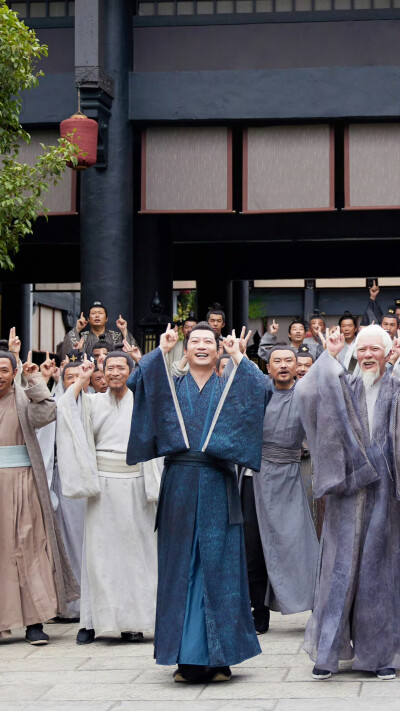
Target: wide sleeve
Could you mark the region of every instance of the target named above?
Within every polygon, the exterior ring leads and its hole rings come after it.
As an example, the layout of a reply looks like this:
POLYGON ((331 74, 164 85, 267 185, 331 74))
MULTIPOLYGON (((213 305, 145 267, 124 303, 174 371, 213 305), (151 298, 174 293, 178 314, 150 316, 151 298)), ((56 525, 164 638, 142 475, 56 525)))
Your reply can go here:
POLYGON ((131 465, 157 458, 172 453, 190 449, 182 415, 176 394, 175 387, 168 370, 162 350, 159 347, 150 353, 142 357, 138 365, 131 374, 127 382, 134 395, 134 404, 130 434, 127 452, 127 463, 131 465))
POLYGON ((383 312, 381 307, 377 299, 373 300, 369 299, 366 309, 361 319, 361 324, 359 325, 366 326, 372 324, 373 322, 376 324, 380 324, 383 316, 383 312))
POLYGON ((70 498, 82 498, 96 496, 100 491, 95 446, 91 421, 90 399, 83 392, 76 402, 73 387, 70 387, 58 402, 58 410, 56 434, 58 467, 63 495, 70 498))
POLYGON ((35 429, 39 429, 52 422, 56 419, 56 412, 57 406, 41 376, 39 375, 34 377, 30 377, 28 387, 23 391, 29 400, 28 409, 28 418, 31 424, 35 429))
POLYGON ((225 385, 206 440, 202 450, 216 457, 256 471, 260 469, 264 417, 266 405, 272 389, 272 383, 253 362, 244 357, 238 367, 234 366, 225 385))
POLYGON ((340 363, 325 351, 304 377, 297 383, 294 395, 306 434, 313 464, 313 491, 316 499, 328 494, 351 495, 377 480, 379 476, 368 456, 369 444, 364 441, 363 429, 356 413, 351 389, 348 384, 349 379, 340 363))
POLYGON ((276 345, 277 341, 277 336, 266 332, 263 336, 260 342, 258 352, 258 356, 264 360, 268 362, 269 355, 272 348, 276 345))

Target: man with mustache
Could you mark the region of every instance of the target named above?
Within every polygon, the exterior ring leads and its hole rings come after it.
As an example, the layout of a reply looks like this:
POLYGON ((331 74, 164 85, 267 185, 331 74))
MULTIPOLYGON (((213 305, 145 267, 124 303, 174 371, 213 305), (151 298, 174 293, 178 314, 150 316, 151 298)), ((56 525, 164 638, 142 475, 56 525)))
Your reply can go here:
POLYGON ((380 326, 371 325, 364 328, 357 337, 355 349, 360 373, 356 378, 344 370, 338 359, 345 342, 344 334, 336 330, 327 334, 327 349, 296 387, 296 395, 312 456, 314 472, 314 494, 317 498, 326 495, 326 508, 321 542, 322 556, 314 610, 306 629, 304 648, 315 663, 312 676, 317 679, 326 679, 338 671, 339 659, 353 660, 353 669, 373 672, 381 679, 395 679, 395 668, 400 666, 400 609, 398 604, 400 585, 400 513, 398 396, 400 384, 386 365, 393 350, 400 355, 399 338, 393 340, 380 326))
POLYGON ((270 609, 286 614, 294 613, 312 609, 318 556, 318 542, 301 476, 300 463, 304 431, 294 397, 297 361, 295 349, 283 345, 272 348, 267 368, 271 378, 265 377, 264 386, 270 398, 266 410, 263 426, 262 459, 260 472, 245 473, 241 480, 241 490, 250 594, 256 631, 260 635, 268 630, 270 609))

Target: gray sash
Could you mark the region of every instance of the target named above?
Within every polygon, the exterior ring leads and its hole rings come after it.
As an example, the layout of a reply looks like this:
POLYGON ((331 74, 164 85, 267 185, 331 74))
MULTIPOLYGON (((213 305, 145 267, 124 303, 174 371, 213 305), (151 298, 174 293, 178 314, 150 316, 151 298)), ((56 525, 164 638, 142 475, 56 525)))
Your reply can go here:
POLYGON ((262 447, 262 459, 272 462, 281 463, 300 462, 301 458, 301 449, 295 449, 285 448, 271 445, 267 445, 262 447))

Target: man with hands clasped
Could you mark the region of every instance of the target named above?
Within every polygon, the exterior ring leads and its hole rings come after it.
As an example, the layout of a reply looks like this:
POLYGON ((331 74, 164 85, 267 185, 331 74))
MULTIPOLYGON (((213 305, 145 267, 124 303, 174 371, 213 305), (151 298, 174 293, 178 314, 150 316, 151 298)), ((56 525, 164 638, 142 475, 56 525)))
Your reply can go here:
POLYGON ((349 375, 337 359, 345 344, 345 336, 335 329, 326 333, 326 350, 298 384, 295 392, 310 448, 314 470, 313 489, 316 498, 327 496, 321 543, 322 553, 314 610, 306 629, 304 647, 315 664, 313 675, 315 679, 325 679, 338 671, 339 659, 353 660, 352 669, 374 672, 381 679, 393 679, 400 664, 400 608, 398 603, 400 586, 400 501, 399 382, 386 365, 393 351, 400 355, 400 343, 398 337, 393 340, 379 325, 369 325, 357 335, 355 350, 360 376, 349 375))
POLYGON ((224 347, 234 363, 230 377, 219 377, 215 372, 218 345, 216 332, 205 322, 200 322, 189 333, 184 346, 189 366, 187 375, 172 380, 164 357, 175 346, 178 335, 169 327, 160 340, 160 347, 143 357, 127 383, 134 393, 135 401, 127 460, 131 464, 165 455, 165 462, 157 516, 158 538, 158 587, 155 644, 155 656, 158 664, 179 665, 173 680, 180 682, 205 681, 230 681, 230 666, 260 653, 249 603, 241 508, 234 463, 259 471, 261 460, 262 425, 266 401, 262 373, 241 353, 239 341, 234 332, 224 340, 224 347))

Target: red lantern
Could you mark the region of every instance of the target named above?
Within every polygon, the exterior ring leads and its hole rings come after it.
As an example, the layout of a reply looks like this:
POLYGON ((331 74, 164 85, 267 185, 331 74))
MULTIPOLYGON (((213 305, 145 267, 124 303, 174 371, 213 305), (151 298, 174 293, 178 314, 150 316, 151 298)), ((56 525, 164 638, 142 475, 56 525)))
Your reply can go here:
POLYGON ((60 127, 61 137, 68 140, 79 148, 78 165, 74 166, 70 161, 67 165, 77 170, 83 170, 94 165, 97 161, 98 123, 94 120, 89 118, 80 112, 61 122, 60 127))

